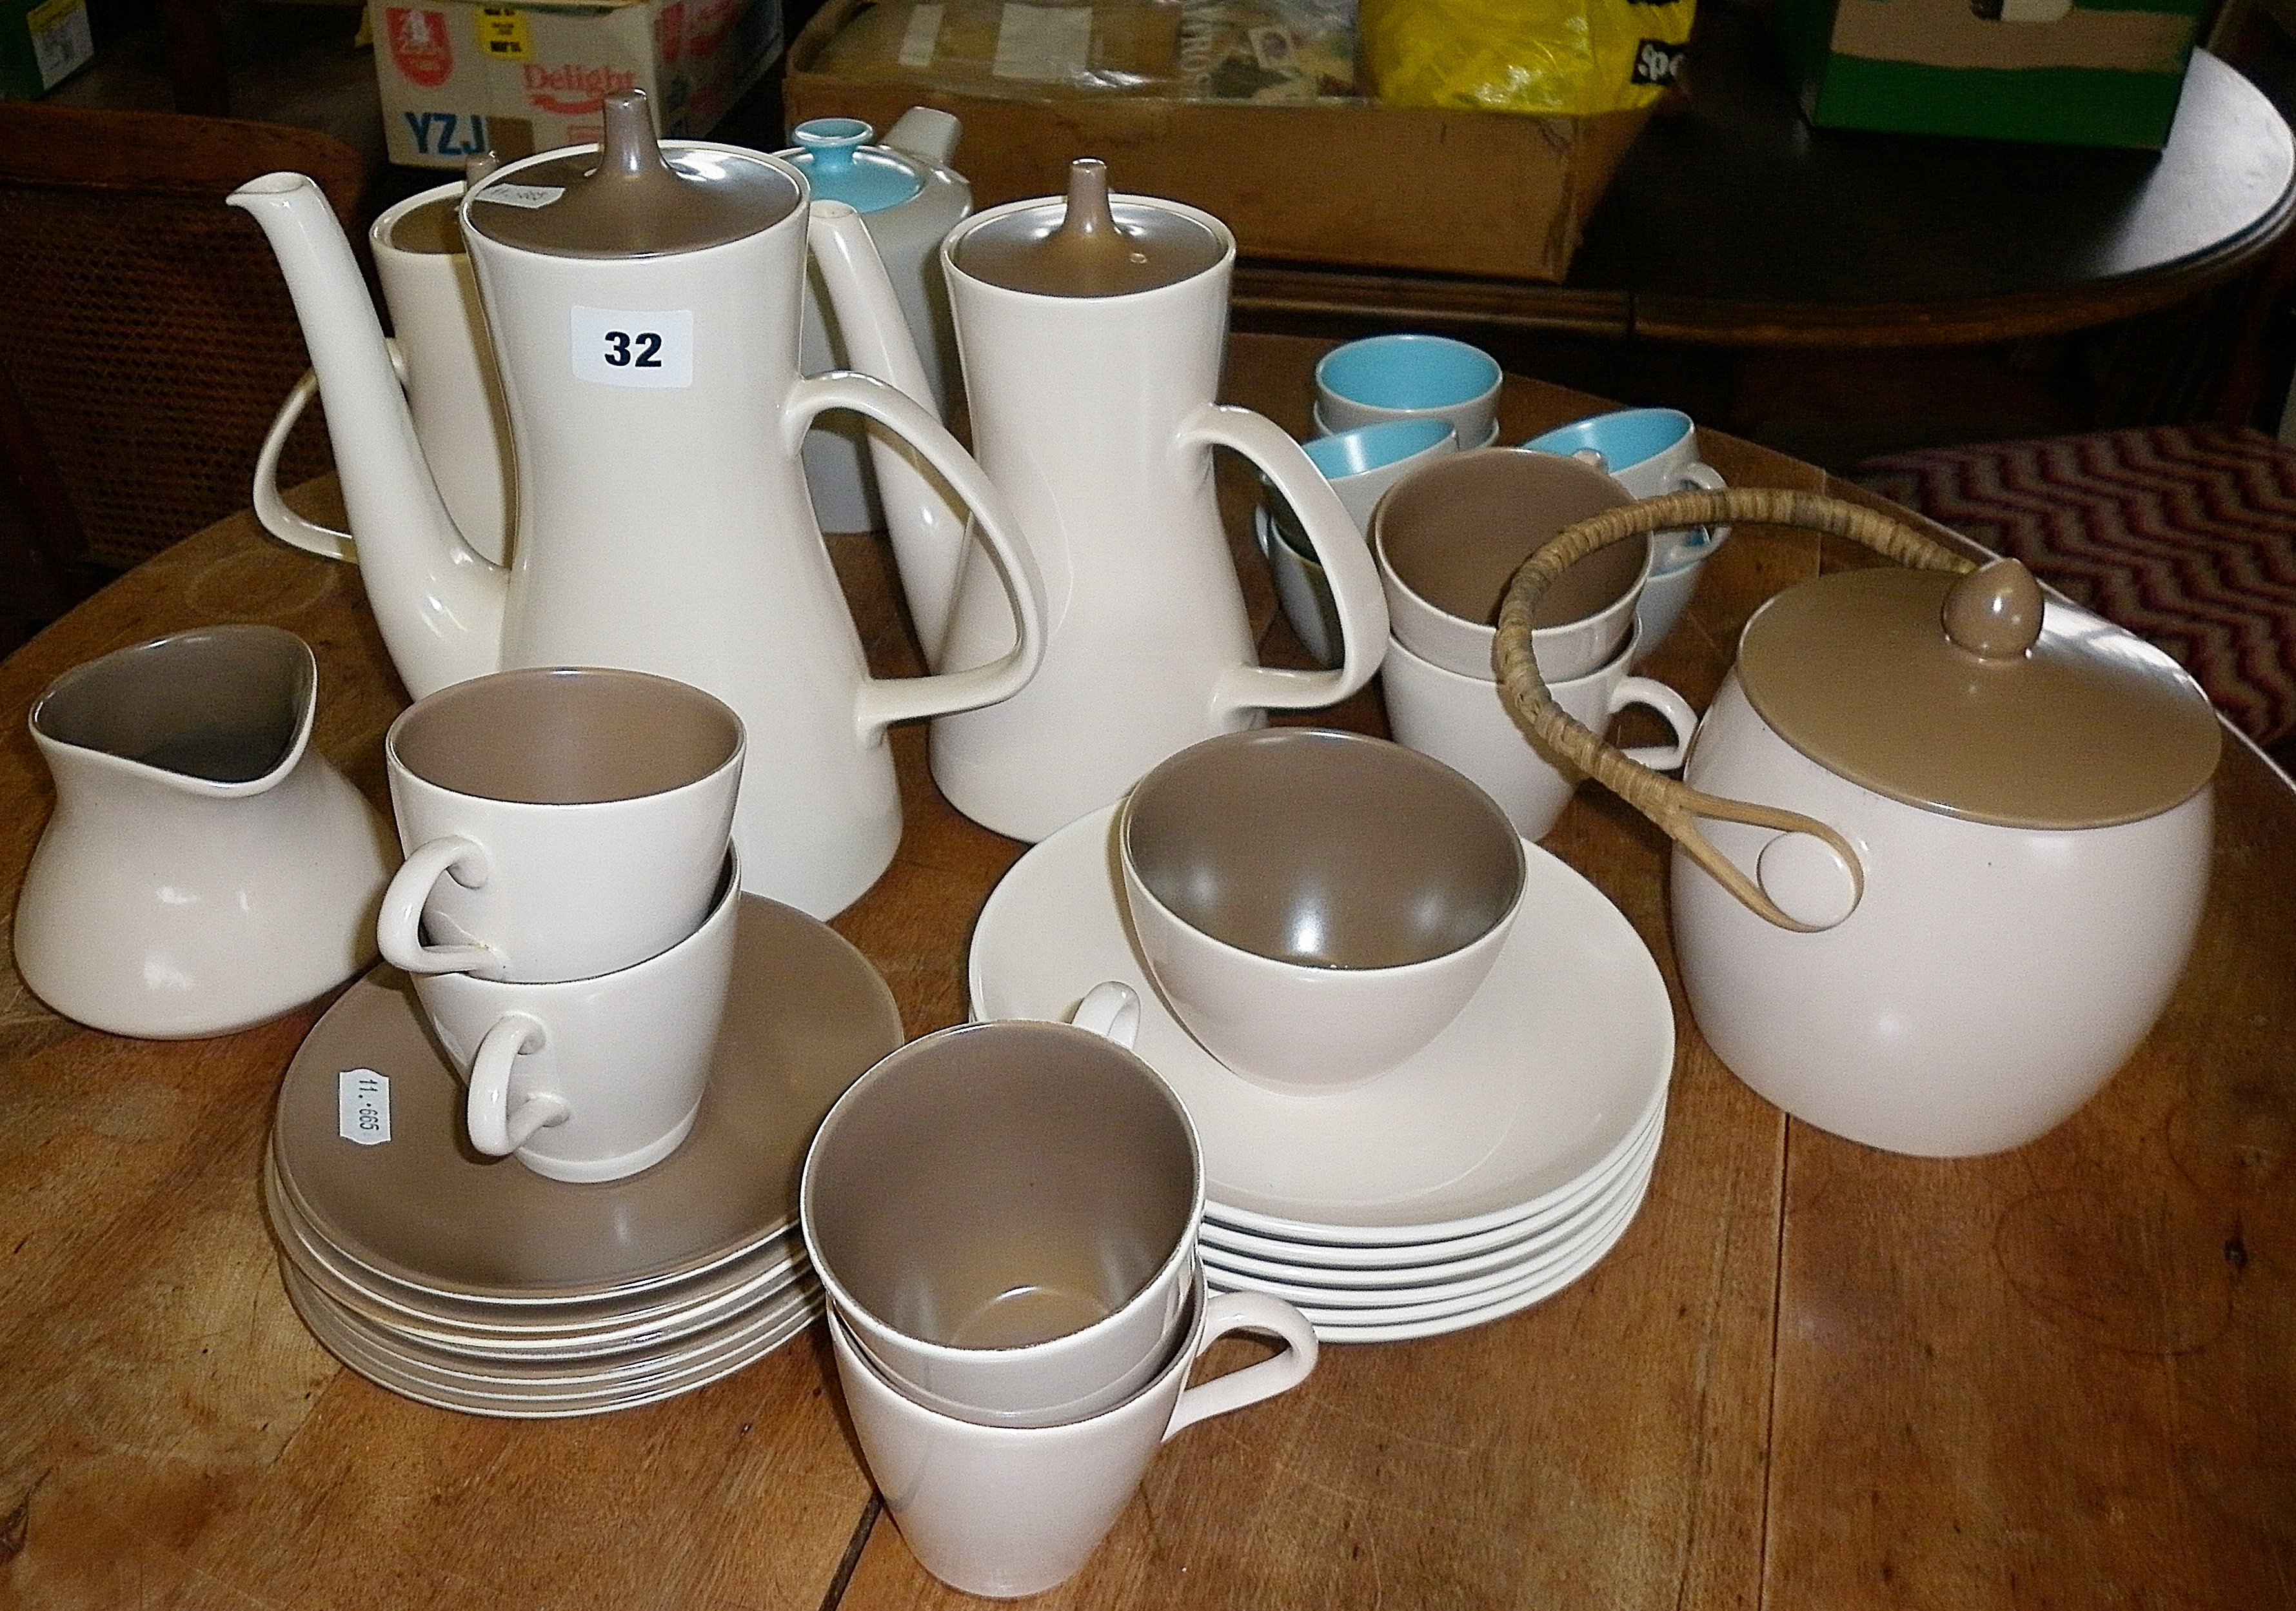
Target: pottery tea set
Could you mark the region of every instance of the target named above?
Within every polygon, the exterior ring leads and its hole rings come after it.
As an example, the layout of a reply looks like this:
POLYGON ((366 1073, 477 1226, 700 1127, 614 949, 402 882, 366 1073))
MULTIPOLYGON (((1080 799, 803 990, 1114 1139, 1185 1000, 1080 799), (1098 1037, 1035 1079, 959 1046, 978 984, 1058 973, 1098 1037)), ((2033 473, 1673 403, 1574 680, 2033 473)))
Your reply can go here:
POLYGON ((393 339, 317 187, 280 173, 234 194, 274 244, 314 359, 257 471, 258 515, 283 539, 355 562, 412 704, 384 741, 396 835, 309 744, 317 685, 309 648, 267 626, 217 626, 121 650, 59 678, 30 717, 59 798, 24 885, 13 936, 23 979, 60 1012, 127 1035, 218 1034, 280 1014, 365 971, 311 1030, 283 1079, 262 1186, 289 1295, 316 1337, 362 1375, 424 1403, 501 1417, 594 1414, 685 1392, 758 1359, 825 1312, 848 1407, 873 1476, 921 1562, 960 1589, 1021 1595, 1075 1571, 1168 1436, 1299 1383, 1324 1344, 1422 1337, 1513 1313, 1575 1281, 1625 1234, 1652 1178, 1675 1050, 1673 1010, 1652 954, 1613 905, 1537 841, 1591 774, 1675 838, 1670 915, 1691 1013, 1727 1066, 1789 1113, 1871 1146, 1946 1157, 2017 1147, 2065 1119, 2124 1062, 2165 1005, 2194 937, 2207 877, 2217 718, 2163 653, 2052 598, 2012 560, 1979 568, 1878 513, 1813 495, 1722 487, 1681 414, 1628 409, 1497 447, 1498 365, 1459 341, 1393 335, 1338 348, 1318 366, 1316 441, 1216 401, 1235 240, 1217 218, 1172 201, 1111 193, 1099 163, 1077 162, 1067 195, 971 212, 944 114, 913 112, 878 146, 865 124, 824 119, 781 155, 655 136, 643 94, 608 96, 603 143, 482 169, 386 212, 372 236, 393 339), (824 923, 876 881, 902 831, 886 728, 930 718, 932 776, 962 813, 1031 846, 992 893, 972 936, 972 1022, 907 1043, 882 979, 824 923), (1704 717, 1634 667, 1670 628, 1734 522, 1828 531, 1898 562, 1804 582, 1761 609, 1704 717), (884 525, 930 675, 872 677, 819 530, 884 525), (1261 667, 1214 496, 1210 450, 1241 453, 1267 483, 1254 535, 1316 670, 1261 667), (271 486, 278 438, 316 390, 332 427, 349 533, 301 520, 271 486), (1380 675, 1396 740, 1265 724, 1265 712, 1330 706, 1380 675), (1190 1387, 1203 1347, 1239 1329, 1276 1339, 1273 1358, 1190 1387), (1656 711, 1674 741, 1623 754, 1599 734, 1629 704, 1656 711), (973 451, 941 423, 961 375, 973 451))

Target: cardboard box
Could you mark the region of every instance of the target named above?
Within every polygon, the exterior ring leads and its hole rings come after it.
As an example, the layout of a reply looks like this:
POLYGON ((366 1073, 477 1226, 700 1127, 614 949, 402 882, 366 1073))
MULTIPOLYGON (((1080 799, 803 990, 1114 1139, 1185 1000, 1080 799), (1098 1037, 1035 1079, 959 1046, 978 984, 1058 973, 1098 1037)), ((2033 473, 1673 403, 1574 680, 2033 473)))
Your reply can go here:
POLYGON ((1826 127, 2154 149, 2166 143, 2204 0, 1776 0, 1776 20, 1812 122, 1826 127))
POLYGON ((780 0, 600 0, 597 4, 502 7, 456 0, 371 0, 368 8, 390 160, 396 164, 460 168, 467 158, 491 149, 506 159, 601 139, 603 96, 616 89, 641 87, 652 98, 664 136, 703 136, 781 53, 780 0))
POLYGON ((94 45, 85 0, 0 0, 0 100, 34 100, 44 95, 94 60, 94 45))
MULTIPOLYGON (((1067 163, 1082 155, 1106 160, 1116 189, 1186 201, 1223 219, 1246 256, 1548 281, 1564 277, 1587 218, 1650 113, 1637 110, 1580 119, 1386 108, 1363 100, 1267 104, 1073 88, 1044 77, 1010 78, 1007 89, 967 72, 956 89, 935 78, 933 34, 947 14, 914 0, 883 0, 908 15, 865 20, 873 32, 900 42, 899 54, 861 70, 821 68, 825 47, 876 0, 830 0, 793 42, 783 94, 789 121, 844 115, 886 128, 909 106, 925 103, 956 115, 965 128, 955 159, 981 207, 1064 191, 1067 163)), ((998 31, 1001 43, 1025 38, 1035 59, 1090 51, 1087 74, 1157 85, 1152 61, 1116 75, 1101 58, 1142 49, 1137 37, 1100 39, 1075 14, 1089 7, 1014 4, 1006 12, 1058 12, 998 31)))

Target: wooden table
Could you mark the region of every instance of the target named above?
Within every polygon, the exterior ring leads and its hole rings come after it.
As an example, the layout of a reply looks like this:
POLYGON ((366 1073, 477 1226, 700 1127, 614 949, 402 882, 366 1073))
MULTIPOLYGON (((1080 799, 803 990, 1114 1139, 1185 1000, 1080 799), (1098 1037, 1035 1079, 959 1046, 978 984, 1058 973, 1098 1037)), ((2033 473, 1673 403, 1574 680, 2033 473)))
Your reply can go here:
MULTIPOLYGON (((1177 1440, 1084 1575, 1043 1602, 1054 1607, 1552 1607, 2164 1606, 2251 1610, 2290 1604, 2296 1557, 2296 792, 2235 740, 2221 771, 2215 887, 2195 960, 2161 1028, 2106 1092, 2052 1136, 2006 1157, 1942 1163, 1884 1156, 1787 1121, 1720 1067, 1686 1019, 1652 1196, 1611 1256, 1561 1296, 1505 1321, 1410 1345, 1333 1347, 1302 1389, 1177 1440)), ((182 1044, 116 1040, 58 1019, 0 975, 0 1604, 29 1607, 742 1607, 865 1610, 964 1603, 925 1577, 875 1506, 844 1419, 820 1329, 730 1378, 680 1399, 596 1419, 522 1423, 465 1418, 407 1402, 335 1366, 288 1308, 258 1204, 257 1166, 275 1083, 324 1002, 238 1036, 182 1044)), ((379 738, 400 703, 354 572, 271 544, 242 516, 132 572, 0 666, 0 908, 10 905, 49 797, 21 714, 66 666, 151 634, 223 619, 276 621, 313 642, 323 666, 318 742, 380 800, 379 738)), ((909 819, 899 861, 837 925, 884 969, 913 1034, 959 1019, 970 921, 1020 847, 961 820, 931 789, 913 730, 898 735, 909 819)), ((1742 527, 1653 670, 1702 701, 1754 604, 1841 555, 1802 536, 1742 527)), ((1673 979, 1655 831, 1590 788, 1546 842, 1623 908, 1673 979)), ((1239 338, 1229 395, 1304 427, 1314 343, 1239 338)), ((880 664, 906 660, 879 544, 835 540, 880 664)), ((1743 444, 1710 438, 1708 455, 1736 482, 1820 487, 1821 473, 1743 444)), ((1593 399, 1515 380, 1501 410, 1510 439, 1589 410, 1593 399)), ((1243 570, 1262 620, 1271 603, 1256 560, 1243 570)), ((1376 725, 1368 697, 1342 718, 1376 725)))
POLYGON ((1748 348, 1914 346, 1996 341, 2095 326, 2172 304, 2255 266, 2296 214, 2296 144, 2278 111, 2243 75, 2205 52, 2194 53, 2174 132, 2161 153, 1810 128, 1764 20, 1747 4, 1710 2, 1699 9, 1688 108, 1652 119, 1594 214, 1564 284, 1245 261, 1235 274, 1235 302, 1243 316, 1343 315, 1394 325, 1512 327, 1748 348))

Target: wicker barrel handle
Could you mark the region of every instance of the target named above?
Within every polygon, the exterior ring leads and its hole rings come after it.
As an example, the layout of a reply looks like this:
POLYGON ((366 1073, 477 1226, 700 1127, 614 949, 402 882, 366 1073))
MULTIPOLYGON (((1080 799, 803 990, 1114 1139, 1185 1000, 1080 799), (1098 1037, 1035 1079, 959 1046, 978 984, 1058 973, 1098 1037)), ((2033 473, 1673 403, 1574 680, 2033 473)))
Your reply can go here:
POLYGON ((1567 528, 1528 559, 1511 582, 1498 619, 1493 661, 1505 702, 1515 722, 1543 754, 1559 755, 1617 793, 1665 831, 1694 862, 1755 913, 1787 929, 1809 933, 1832 925, 1805 923, 1791 917, 1706 838, 1699 819, 1729 821, 1816 838, 1840 856, 1853 882, 1852 912, 1863 895, 1863 863, 1843 835, 1819 821, 1794 812, 1707 795, 1631 760, 1556 706, 1535 663, 1530 637, 1534 607, 1555 577, 1574 563, 1612 544, 1659 530, 1722 523, 1764 524, 1808 529, 1848 538, 1911 568, 1961 573, 1975 568, 1972 562, 1898 520, 1857 505, 1812 493, 1742 487, 1675 494, 1609 510, 1567 528))

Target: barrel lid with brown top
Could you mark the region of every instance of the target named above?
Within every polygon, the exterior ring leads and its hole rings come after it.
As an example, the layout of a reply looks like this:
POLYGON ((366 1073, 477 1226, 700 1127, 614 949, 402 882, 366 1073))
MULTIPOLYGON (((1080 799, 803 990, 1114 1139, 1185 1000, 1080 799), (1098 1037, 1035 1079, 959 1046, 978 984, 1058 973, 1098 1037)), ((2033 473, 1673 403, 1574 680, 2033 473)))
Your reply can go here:
POLYGON ((720 148, 680 148, 665 156, 656 139, 644 92, 633 89, 605 96, 603 144, 504 170, 474 187, 464 213, 470 227, 503 245, 552 256, 585 258, 644 258, 704 249, 754 235, 786 219, 806 199, 802 184, 780 164, 762 155, 720 148))
POLYGON ((1188 280, 1217 266, 1228 254, 1228 243, 1218 233, 1184 213, 1142 199, 1110 197, 1106 166, 1096 159, 1080 158, 1071 163, 1068 195, 1002 213, 965 232, 951 250, 957 268, 974 279, 1014 291, 1054 297, 1103 298, 1138 293, 1188 280))
POLYGON ((2015 828, 2065 830, 2110 826, 2161 814, 2204 788, 2217 767, 2221 737, 2212 707, 2192 677, 2163 651, 2095 617, 2044 601, 2038 585, 2020 562, 2002 559, 1962 577, 1891 568, 1823 576, 1775 597, 1750 620, 1740 646, 1737 674, 1752 706, 1785 742, 1828 770, 1893 799, 1960 818, 2015 828))

